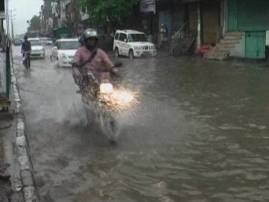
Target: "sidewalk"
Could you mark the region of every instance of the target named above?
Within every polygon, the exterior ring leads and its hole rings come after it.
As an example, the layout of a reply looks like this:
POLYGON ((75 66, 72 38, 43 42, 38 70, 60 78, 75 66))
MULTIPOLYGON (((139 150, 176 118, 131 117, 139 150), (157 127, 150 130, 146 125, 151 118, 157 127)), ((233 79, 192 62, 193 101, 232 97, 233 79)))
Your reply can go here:
MULTIPOLYGON (((5 150, 6 140, 7 135, 11 135, 14 130, 14 124, 15 126, 14 120, 11 115, 6 112, 0 112, 0 200, 1 202, 5 202, 10 201, 11 195, 12 193, 10 179, 9 166, 6 161, 6 154, 5 150)), ((5 70, 6 63, 5 62, 5 54, 1 52, 0 55, 0 90, 2 94, 5 90, 6 83, 5 70)))
MULTIPOLYGON (((18 164, 16 162, 16 157, 13 144, 14 146, 16 139, 16 127, 17 123, 16 118, 14 112, 14 102, 12 102, 11 107, 9 113, 5 112, 0 112, 0 202, 22 202, 24 201, 22 192, 17 185, 20 180, 18 164)), ((14 100, 13 91, 11 100, 14 100)))
POLYGON ((12 191, 11 187, 10 178, 9 167, 11 167, 7 164, 5 156, 5 145, 7 136, 9 136, 14 130, 14 120, 12 120, 12 118, 7 116, 6 114, 4 115, 0 113, 0 201, 3 202, 7 202, 11 200, 12 191))
MULTIPOLYGON (((23 112, 21 108, 22 104, 15 76, 13 67, 11 67, 11 80, 10 97, 11 105, 8 112, 0 111, 0 202, 37 202, 36 192, 33 180, 33 176, 32 174, 33 170, 30 159, 27 138, 25 133, 24 118, 23 112)), ((0 68, 6 64, 1 63, 0 59, 0 68)))

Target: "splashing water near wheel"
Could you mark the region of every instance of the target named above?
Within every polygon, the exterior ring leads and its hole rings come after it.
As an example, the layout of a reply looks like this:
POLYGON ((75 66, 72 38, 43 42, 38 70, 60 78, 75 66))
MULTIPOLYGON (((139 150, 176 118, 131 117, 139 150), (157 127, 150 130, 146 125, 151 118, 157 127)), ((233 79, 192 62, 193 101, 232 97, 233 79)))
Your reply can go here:
POLYGON ((112 115, 112 112, 104 111, 103 111, 98 114, 98 118, 100 125, 100 127, 102 131, 107 137, 111 143, 116 143, 118 139, 120 132, 120 127, 119 123, 116 118, 112 115))

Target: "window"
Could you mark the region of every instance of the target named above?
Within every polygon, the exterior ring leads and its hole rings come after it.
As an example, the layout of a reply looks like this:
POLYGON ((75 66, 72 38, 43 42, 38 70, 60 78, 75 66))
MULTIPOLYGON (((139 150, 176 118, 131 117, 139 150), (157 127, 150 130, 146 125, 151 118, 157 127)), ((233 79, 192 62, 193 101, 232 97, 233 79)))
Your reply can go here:
POLYGON ((82 13, 86 13, 87 12, 87 8, 83 6, 81 8, 82 13))
POLYGON ((121 33, 119 39, 120 41, 124 41, 128 39, 127 38, 126 34, 121 33))
POLYGON ((129 42, 147 42, 147 38, 146 38, 145 34, 131 34, 129 35, 128 36, 129 42))
POLYGON ((0 12, 4 12, 5 10, 5 2, 6 1, 2 0, 0 2, 0 12))
POLYGON ((57 42, 56 41, 55 45, 57 48, 58 50, 59 48, 59 43, 57 42))
POLYGON ((81 46, 80 45, 78 41, 61 41, 63 42, 59 42, 58 45, 58 49, 63 50, 72 50, 77 49, 81 46))
POLYGON ((29 40, 32 46, 42 46, 42 42, 39 40, 29 40))
POLYGON ((118 40, 119 39, 119 35, 121 34, 117 33, 116 32, 115 39, 118 40))

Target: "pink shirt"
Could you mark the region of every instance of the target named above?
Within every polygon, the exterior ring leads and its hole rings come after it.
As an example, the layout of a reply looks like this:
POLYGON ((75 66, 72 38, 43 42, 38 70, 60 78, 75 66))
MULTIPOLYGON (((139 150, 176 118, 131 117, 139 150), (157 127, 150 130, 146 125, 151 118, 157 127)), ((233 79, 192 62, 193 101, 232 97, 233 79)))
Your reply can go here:
MULTIPOLYGON (((87 63, 87 64, 83 66, 81 70, 84 72, 85 71, 102 72, 102 70, 108 70, 112 68, 113 67, 113 63, 112 62, 108 56, 103 50, 98 48, 95 56, 90 63, 87 63)), ((88 61, 92 54, 85 46, 81 46, 77 51, 74 58, 74 62, 79 65, 81 65, 88 61)))

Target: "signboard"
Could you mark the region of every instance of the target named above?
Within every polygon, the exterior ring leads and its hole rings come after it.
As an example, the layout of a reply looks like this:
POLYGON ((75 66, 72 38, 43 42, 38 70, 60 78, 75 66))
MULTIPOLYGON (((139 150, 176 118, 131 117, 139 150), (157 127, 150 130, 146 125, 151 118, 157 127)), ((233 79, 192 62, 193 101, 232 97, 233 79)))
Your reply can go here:
POLYGON ((142 13, 146 13, 151 12, 156 13, 156 0, 141 0, 140 3, 140 10, 142 13))

